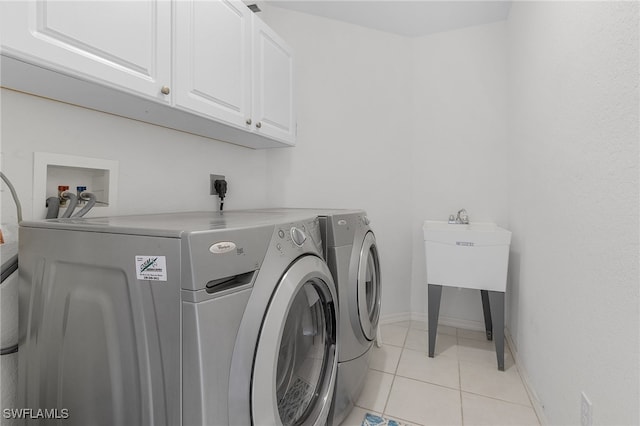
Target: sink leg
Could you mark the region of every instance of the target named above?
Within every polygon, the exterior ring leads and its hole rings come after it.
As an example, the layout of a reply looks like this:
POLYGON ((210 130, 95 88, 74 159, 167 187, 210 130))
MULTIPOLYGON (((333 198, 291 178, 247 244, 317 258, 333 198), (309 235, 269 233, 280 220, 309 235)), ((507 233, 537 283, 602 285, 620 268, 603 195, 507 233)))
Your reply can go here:
POLYGON ((491 315, 491 307, 490 307, 488 291, 486 290, 481 290, 481 295, 483 310, 485 326, 487 340, 491 341, 493 339, 492 332, 493 331, 491 315))
POLYGON ((496 352, 498 367, 499 371, 504 371, 504 307, 505 293, 496 291, 488 291, 488 295, 490 303, 492 321, 495 325, 494 329, 495 333, 494 333, 496 352))
POLYGON ((429 341, 428 350, 428 356, 432 358, 434 357, 436 339, 438 320, 441 297, 442 289, 441 285, 428 284, 428 337, 429 341))

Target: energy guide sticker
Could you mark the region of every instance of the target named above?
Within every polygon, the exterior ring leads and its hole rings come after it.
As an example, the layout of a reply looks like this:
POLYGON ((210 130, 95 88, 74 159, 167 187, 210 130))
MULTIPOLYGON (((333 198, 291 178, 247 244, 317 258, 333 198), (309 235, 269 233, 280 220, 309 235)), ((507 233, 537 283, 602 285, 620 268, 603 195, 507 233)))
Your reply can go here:
POLYGON ((138 280, 167 281, 166 260, 166 256, 135 256, 136 270, 136 275, 138 280))

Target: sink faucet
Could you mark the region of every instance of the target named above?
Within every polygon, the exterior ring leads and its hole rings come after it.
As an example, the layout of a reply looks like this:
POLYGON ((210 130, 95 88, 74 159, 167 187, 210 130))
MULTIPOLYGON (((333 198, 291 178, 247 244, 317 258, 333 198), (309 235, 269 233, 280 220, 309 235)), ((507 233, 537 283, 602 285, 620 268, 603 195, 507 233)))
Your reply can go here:
POLYGON ((469 218, 467 213, 465 209, 462 209, 457 212, 457 216, 455 218, 453 214, 452 213, 449 217, 448 223, 453 224, 469 224, 469 218))

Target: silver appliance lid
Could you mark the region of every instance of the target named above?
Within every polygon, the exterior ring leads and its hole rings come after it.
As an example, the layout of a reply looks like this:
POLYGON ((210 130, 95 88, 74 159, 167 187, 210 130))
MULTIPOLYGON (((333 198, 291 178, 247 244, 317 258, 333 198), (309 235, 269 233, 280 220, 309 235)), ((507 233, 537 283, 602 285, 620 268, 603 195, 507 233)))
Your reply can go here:
POLYGON ((225 230, 266 226, 289 222, 313 219, 315 216, 308 211, 302 210, 296 213, 277 211, 256 211, 244 210, 242 211, 207 212, 185 212, 86 218, 53 219, 40 221, 22 222, 20 227, 31 228, 41 228, 110 233, 115 233, 180 238, 185 234, 218 230, 225 230))

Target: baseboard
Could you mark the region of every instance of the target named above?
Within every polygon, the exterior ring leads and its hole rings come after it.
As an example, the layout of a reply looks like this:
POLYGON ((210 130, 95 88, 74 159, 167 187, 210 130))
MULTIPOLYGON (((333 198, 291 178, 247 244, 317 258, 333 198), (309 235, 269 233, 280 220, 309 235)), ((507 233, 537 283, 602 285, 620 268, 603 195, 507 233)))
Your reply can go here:
POLYGON ((425 313, 419 312, 421 313, 413 312, 410 315, 410 319, 414 321, 428 322, 428 315, 425 313))
MULTIPOLYGON (((439 316, 438 324, 469 330, 484 331, 484 323, 478 321, 461 319, 444 315, 439 316)), ((387 324, 411 320, 426 322, 428 321, 428 317, 426 313, 408 312, 403 313, 391 314, 384 315, 380 317, 379 324, 387 324)))
POLYGON ((543 426, 550 425, 545 415, 543 407, 532 386, 529 376, 522 363, 510 332, 508 328, 505 328, 505 338, 513 356, 517 368, 530 399, 535 412, 541 425, 543 426))
MULTIPOLYGON (((483 322, 472 320, 467 320, 448 316, 444 315, 440 315, 438 320, 438 324, 458 328, 469 330, 483 331, 485 330, 483 322)), ((426 313, 411 313, 411 320, 427 322, 428 321, 428 317, 426 313)))
POLYGON ((383 325, 398 322, 407 321, 413 319, 411 312, 404 312, 406 313, 401 313, 381 315, 379 320, 379 324, 383 325))
POLYGON ((448 316, 444 315, 439 316, 438 324, 449 326, 462 329, 480 331, 485 331, 485 327, 483 322, 472 320, 467 320, 448 316))

